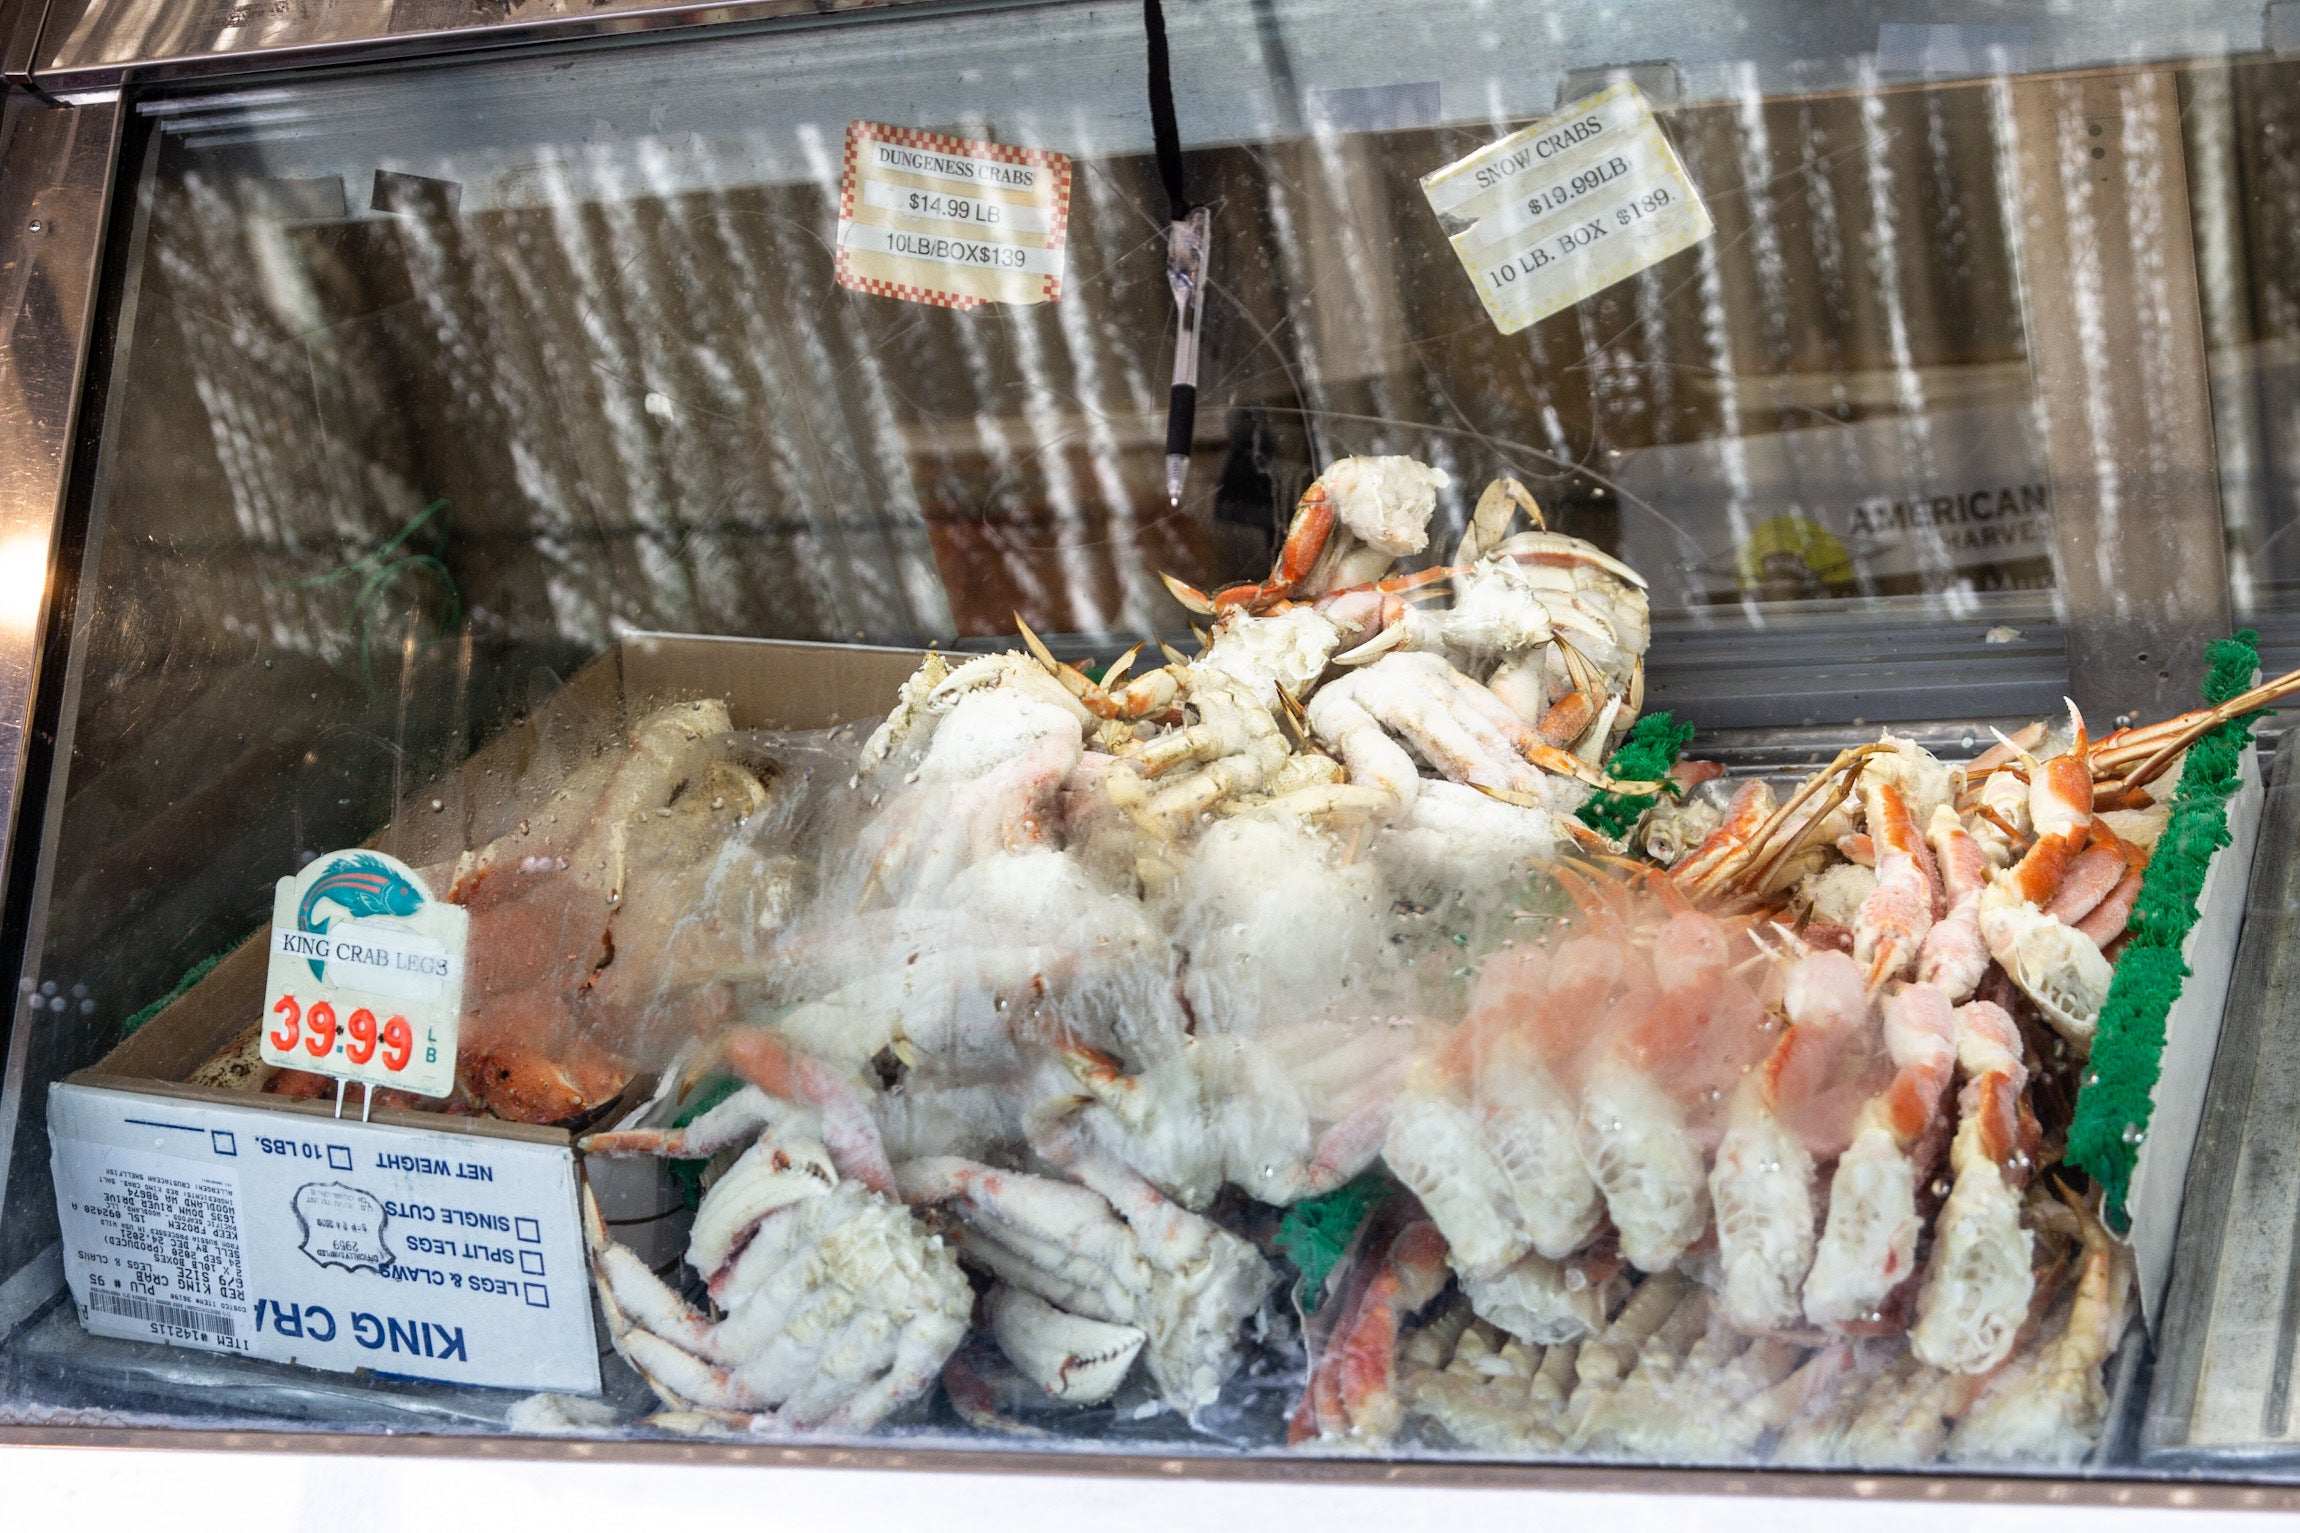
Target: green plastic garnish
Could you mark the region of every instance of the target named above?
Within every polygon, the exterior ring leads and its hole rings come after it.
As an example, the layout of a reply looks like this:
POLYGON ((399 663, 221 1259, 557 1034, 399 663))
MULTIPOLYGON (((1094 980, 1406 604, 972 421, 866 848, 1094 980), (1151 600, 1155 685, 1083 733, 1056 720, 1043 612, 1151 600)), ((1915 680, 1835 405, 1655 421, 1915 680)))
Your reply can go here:
MULTIPOLYGON (((1669 711, 1645 716, 1633 726, 1620 748, 1607 763, 1607 775, 1622 781, 1665 780, 1695 732, 1694 725, 1678 723, 1669 711)), ((1658 801, 1659 794, 1620 794, 1602 790, 1589 798, 1576 813, 1583 823, 1614 840, 1621 840, 1642 815, 1658 801)), ((1664 790, 1676 797, 1674 784, 1664 790)))
MULTIPOLYGON (((2121 1231, 2130 1225, 2125 1203, 2133 1170, 2150 1121, 2169 1015, 2188 973, 2181 951, 2199 916, 2198 903, 2212 858, 2231 842, 2226 805, 2241 786, 2240 762, 2259 711, 2222 723, 2190 746, 2171 804, 2171 814, 2150 858, 2094 1038, 2092 1053, 2067 1143, 2066 1159, 2103 1186, 2110 1224, 2121 1231)), ((2258 634, 2245 630, 2208 646, 2204 698, 2216 707, 2251 687, 2259 669, 2258 634)))
POLYGON ((133 1034, 202 980, 214 969, 225 955, 220 953, 205 958, 187 971, 169 991, 129 1016, 122 1026, 122 1037, 133 1034))
POLYGON ((1302 1273, 1303 1306, 1308 1313, 1316 1313, 1327 1280, 1371 1210, 1389 1194, 1393 1185, 1382 1171, 1374 1168, 1332 1192, 1297 1203, 1285 1212, 1275 1243, 1302 1273))

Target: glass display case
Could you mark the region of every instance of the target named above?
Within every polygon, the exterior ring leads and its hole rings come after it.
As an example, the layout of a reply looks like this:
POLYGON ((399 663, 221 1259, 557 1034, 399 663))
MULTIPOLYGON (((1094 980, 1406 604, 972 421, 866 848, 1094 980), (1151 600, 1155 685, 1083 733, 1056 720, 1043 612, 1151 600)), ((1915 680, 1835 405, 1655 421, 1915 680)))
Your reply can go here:
POLYGON ((6 962, 16 966, 0 1111, 0 1433, 126 1428, 552 1442, 755 1444, 995 1463, 1343 1464, 1384 1475, 1895 1473, 2144 1494, 2289 1476, 2300 1262, 2287 940, 2300 795, 2277 745, 2300 623, 2300 4, 1835 6, 1287 0, 736 6, 36 0, 0 17, 0 712, 6 962))

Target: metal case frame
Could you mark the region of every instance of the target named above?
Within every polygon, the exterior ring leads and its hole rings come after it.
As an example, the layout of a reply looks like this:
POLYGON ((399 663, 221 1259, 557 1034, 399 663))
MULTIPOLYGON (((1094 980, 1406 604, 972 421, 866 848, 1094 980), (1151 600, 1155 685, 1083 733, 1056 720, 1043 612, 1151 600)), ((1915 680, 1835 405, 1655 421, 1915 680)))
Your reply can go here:
MULTIPOLYGON (((114 179, 123 149, 124 91, 141 83, 349 65, 930 5, 935 0, 739 0, 711 5, 612 0, 580 16, 520 16, 521 1, 380 0, 334 5, 314 0, 0 0, 0 714, 0 880, 21 912, 27 863, 15 854, 36 701, 69 595, 58 550, 75 478, 114 179), (39 580, 26 605, 7 584, 9 551, 37 549, 39 580)), ((565 1442, 546 1439, 59 1426, 0 1426, 0 1442, 72 1446, 897 1469, 1345 1484, 1428 1485, 1903 1500, 2300 1509, 2300 1488, 2155 1478, 1743 1471, 1605 1466, 983 1451, 875 1446, 565 1442)), ((2197 577, 2196 561, 2220 573, 2219 546, 2189 544, 2162 560, 2159 601, 2126 604, 2103 592, 2072 592, 2066 638, 2086 691, 2125 696, 2158 692, 2156 667, 2130 661, 2158 633, 2228 624, 2226 580, 2197 577), (2140 630, 2126 614, 2142 604, 2157 612, 2140 630)), ((2068 275, 2048 219, 2028 233, 2041 246, 2026 273, 2032 301, 2048 316, 2065 315, 2068 275)), ((2052 343, 2074 327, 2048 322, 2035 364, 2040 392, 2076 398, 2092 385, 2084 358, 2052 343)), ((2210 439, 2211 402, 2202 396, 2201 329, 2191 308, 2172 344, 2193 349, 2196 396, 2175 413, 2210 439)), ((2049 90, 2087 90, 2084 76, 2026 76, 2014 84, 2015 109, 2050 113, 2049 90)), ((8 1050, 0 1107, 28 1089, 26 1049, 8 1050)), ((0 956, 11 977, 21 959, 19 925, 0 956)), ((2122 440, 2116 455, 2136 462, 2152 444, 2122 440)), ((0 1324, 9 1320, 9 1293, 0 1288, 0 1324)), ((2151 492, 2169 510, 2170 486, 2151 492)))

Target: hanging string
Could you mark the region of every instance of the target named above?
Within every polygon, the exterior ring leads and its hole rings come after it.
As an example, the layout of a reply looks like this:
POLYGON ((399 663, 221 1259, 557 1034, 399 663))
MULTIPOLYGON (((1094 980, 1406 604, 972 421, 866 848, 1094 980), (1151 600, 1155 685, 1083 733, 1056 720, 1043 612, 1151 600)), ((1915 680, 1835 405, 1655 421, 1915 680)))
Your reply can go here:
POLYGON ((1191 207, 1184 194, 1181 147, 1175 109, 1166 29, 1160 0, 1144 0, 1144 17, 1147 41, 1149 108, 1159 174, 1170 203, 1170 220, 1179 223, 1188 217, 1191 207))

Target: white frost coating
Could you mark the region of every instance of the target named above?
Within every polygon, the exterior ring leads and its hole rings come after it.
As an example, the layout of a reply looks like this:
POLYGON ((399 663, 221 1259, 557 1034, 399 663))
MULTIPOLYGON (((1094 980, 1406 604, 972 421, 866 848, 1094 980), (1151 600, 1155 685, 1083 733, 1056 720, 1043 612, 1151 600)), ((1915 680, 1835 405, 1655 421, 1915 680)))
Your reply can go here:
MULTIPOLYGON (((1471 787, 1446 781, 1422 781, 1412 801, 1375 845, 1375 856, 1400 888, 1490 891, 1533 865, 1551 860, 1556 842, 1552 810, 1523 808, 1491 797, 1471 787)), ((1543 786, 1580 787, 1570 779, 1554 778, 1543 786)))
POLYGON ((1239 684, 1266 709, 1276 710, 1278 691, 1298 699, 1323 672, 1339 643, 1340 629, 1312 607, 1297 607, 1263 618, 1237 610, 1225 615, 1215 628, 1211 645, 1192 664, 1193 670, 1219 674, 1239 684))
POLYGON ((1449 1246, 1452 1265, 1464 1277, 1497 1274, 1524 1256, 1531 1241, 1518 1225, 1514 1198, 1501 1170, 1481 1140, 1477 1114, 1455 1102, 1419 1089, 1410 1091, 1395 1111, 1382 1155, 1389 1168, 1421 1202, 1449 1246))
POLYGON ((1605 1294, 1602 1286, 1584 1281, 1578 1286, 1570 1286, 1564 1265, 1538 1255, 1529 1255, 1487 1279, 1462 1274, 1462 1289, 1477 1316, 1530 1344, 1551 1345, 1575 1341, 1601 1330, 1605 1322, 1605 1294))
POLYGON ((1794 1326, 1804 1315, 1798 1292, 1814 1256, 1814 1166, 1805 1146, 1747 1089, 1735 1102, 1734 1120, 1719 1147, 1710 1181, 1718 1232, 1723 1308, 1728 1319, 1744 1330, 1763 1331, 1794 1326))
POLYGON ((1329 466, 1321 478, 1340 521, 1363 542, 1392 557, 1418 553, 1428 545, 1427 528, 1435 508, 1435 492, 1451 482, 1447 474, 1404 455, 1343 458, 1329 466))
POLYGON ((997 852, 969 864, 952 877, 944 904, 983 919, 1042 932, 1082 919, 1108 898, 1093 885, 1075 859, 1066 853, 1044 847, 1015 852, 997 852))
POLYGON ((1080 738, 1077 722, 1062 710, 1016 690, 1002 688, 967 695, 939 724, 918 774, 923 782, 968 782, 1018 755, 1037 740, 1051 734, 1065 734, 1074 741, 1080 738))
POLYGON ((1832 1180, 1827 1222, 1804 1288, 1806 1317, 1821 1325, 1864 1321, 1909 1273, 1920 1226, 1914 1207, 1914 1165, 1896 1144, 1889 1128, 1881 1121, 1864 1123, 1838 1164, 1832 1180))
POLYGON ((1840 863, 1806 877, 1799 886, 1799 897, 1808 903, 1815 918, 1850 928, 1862 903, 1876 887, 1877 877, 1873 869, 1850 863, 1840 863))
POLYGON ((1619 1235, 1622 1254, 1642 1272, 1666 1271, 1708 1225, 1709 1203, 1703 1154, 1688 1129, 1682 1107, 1628 1063, 1608 1055, 1592 1069, 1583 1091, 1578 1138, 1583 1161, 1603 1195, 1619 1235))
MULTIPOLYGON (((2007 1186, 1998 1167, 1973 1145, 1959 1144, 1961 1169, 1935 1223, 1935 1245, 1910 1344, 1918 1359, 1944 1370, 1983 1375, 2008 1358, 2032 1298, 2031 1235, 2020 1226, 2019 1197, 2007 1186)), ((1978 1138, 1977 1120, 1960 1125, 1959 1139, 1978 1138)))
POLYGON ((1387 897, 1377 871, 1368 862, 1337 867, 1334 847, 1322 835, 1289 821, 1242 816, 1211 827, 1196 843, 1173 892, 1172 935, 1190 956, 1183 987, 1204 1035, 1254 1032, 1271 1023, 1296 1020, 1327 1010, 1357 985, 1368 984, 1381 966, 1387 897))
POLYGON ((1552 636, 1551 618, 1529 573, 1515 562, 1487 559, 1455 579, 1455 603, 1440 621, 1444 637, 1451 646, 1473 653, 1515 653, 1549 643, 1552 636))
POLYGON ((1507 1034, 1495 1044, 1478 1091, 1485 1110, 1482 1139, 1512 1196, 1520 1223, 1541 1256, 1560 1260, 1581 1248, 1595 1232, 1603 1214, 1603 1199, 1577 1153, 1577 1109, 1521 1038, 1507 1034))

